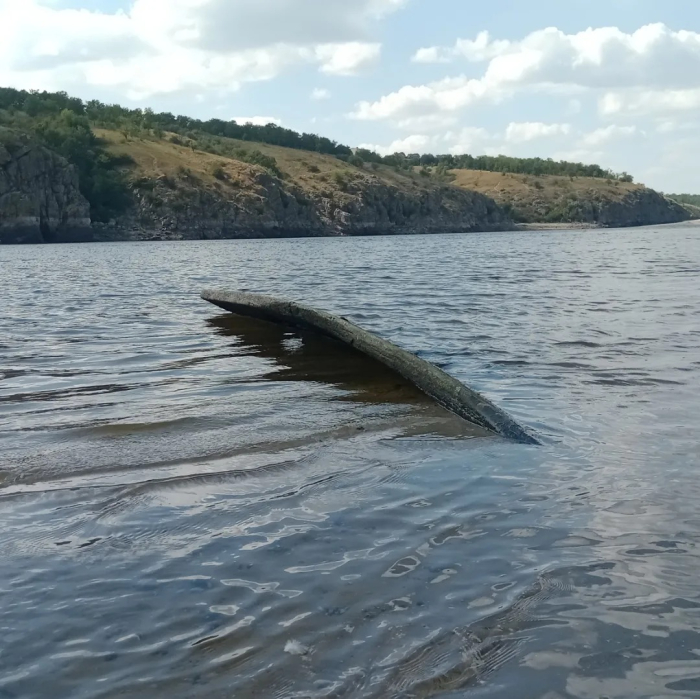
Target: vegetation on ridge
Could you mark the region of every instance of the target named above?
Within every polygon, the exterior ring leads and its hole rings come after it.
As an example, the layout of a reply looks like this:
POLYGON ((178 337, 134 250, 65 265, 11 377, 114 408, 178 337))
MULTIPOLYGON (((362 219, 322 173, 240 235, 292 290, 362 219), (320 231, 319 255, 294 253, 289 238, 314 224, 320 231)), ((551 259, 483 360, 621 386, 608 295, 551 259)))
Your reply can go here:
POLYGON ((681 204, 689 205, 695 207, 700 207, 700 195, 696 194, 666 194, 667 197, 681 204))
MULTIPOLYGON (((26 134, 63 156, 77 168, 82 193, 90 203, 93 221, 116 219, 133 204, 146 202, 164 212, 176 211, 206 193, 233 203, 246 196, 247 206, 262 210, 267 205, 260 197, 263 171, 277 180, 276 187, 304 206, 310 200, 332 201, 334 206, 352 206, 352 196, 383 183, 403 192, 414 194, 453 186, 487 195, 505 208, 515 221, 565 223, 595 220, 597 210, 643 188, 626 175, 616 175, 596 166, 546 160, 482 156, 444 156, 395 154, 384 158, 368 150, 352 150, 330 140, 269 125, 265 127, 212 120, 207 122, 144 110, 131 110, 94 101, 86 103, 63 93, 42 93, 0 88, 0 124, 26 134)), ((683 203, 700 200, 689 195, 670 195, 683 203)))
POLYGON ((315 134, 301 133, 271 123, 263 126, 216 119, 205 121, 171 113, 156 113, 152 110, 130 109, 93 100, 86 103, 63 92, 53 93, 0 88, 0 111, 11 115, 21 113, 32 119, 54 117, 65 110, 88 119, 92 126, 119 131, 127 137, 141 137, 145 132, 161 139, 165 133, 173 133, 201 144, 206 142, 207 137, 234 139, 332 155, 358 166, 368 163, 393 167, 399 170, 408 170, 415 167, 433 167, 443 173, 449 170, 477 170, 534 175, 554 175, 588 177, 632 182, 633 178, 627 173, 618 174, 595 164, 586 164, 538 158, 515 158, 501 155, 494 156, 411 154, 399 153, 383 156, 366 149, 353 150, 348 146, 315 134))
POLYGON ((22 112, 0 111, 0 125, 28 134, 36 141, 62 156, 77 168, 80 190, 90 204, 92 221, 107 221, 121 213, 128 207, 130 200, 128 185, 122 166, 130 164, 130 159, 111 155, 95 135, 87 118, 70 109, 63 109, 53 113, 32 117, 22 112))
POLYGON ((570 223, 591 221, 592 207, 600 203, 620 201, 632 192, 643 189, 641 185, 616 180, 608 181, 599 178, 525 175, 484 171, 453 170, 455 185, 482 193, 492 198, 507 210, 516 223, 570 223))

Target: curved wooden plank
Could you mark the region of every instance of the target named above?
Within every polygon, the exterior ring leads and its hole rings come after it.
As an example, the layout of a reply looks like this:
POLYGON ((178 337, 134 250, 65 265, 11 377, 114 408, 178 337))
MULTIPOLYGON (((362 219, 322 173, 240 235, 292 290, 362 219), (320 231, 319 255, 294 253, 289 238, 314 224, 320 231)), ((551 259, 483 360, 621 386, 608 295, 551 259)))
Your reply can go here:
POLYGON ((508 438, 524 444, 540 443, 508 415, 485 397, 469 388, 434 365, 340 317, 299 304, 295 302, 264 295, 220 290, 204 290, 201 295, 203 299, 223 309, 236 314, 252 317, 320 333, 350 346, 384 364, 408 380, 443 407, 466 420, 508 438))

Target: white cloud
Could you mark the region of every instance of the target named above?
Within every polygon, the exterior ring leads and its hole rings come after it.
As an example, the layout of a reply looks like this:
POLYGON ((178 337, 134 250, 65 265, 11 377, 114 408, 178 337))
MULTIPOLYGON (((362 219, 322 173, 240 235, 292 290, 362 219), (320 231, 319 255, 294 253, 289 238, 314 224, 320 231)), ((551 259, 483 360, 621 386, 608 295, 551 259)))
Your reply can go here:
POLYGON ((443 139, 448 143, 447 151, 453 155, 458 155, 470 153, 481 153, 490 154, 490 150, 486 144, 492 141, 494 137, 485 129, 480 127, 466 127, 457 132, 448 132, 443 139))
POLYGON ((396 140, 386 146, 367 144, 363 144, 359 147, 372 150, 384 156, 399 152, 410 153, 424 153, 430 151, 433 141, 429 136, 415 134, 405 138, 396 140))
POLYGON ((400 120, 395 124, 398 128, 404 131, 416 132, 435 131, 442 131, 456 126, 459 120, 458 116, 453 113, 437 113, 420 116, 410 117, 400 120))
POLYGON ((234 117, 232 120, 239 124, 251 124, 257 126, 265 126, 269 124, 274 124, 281 127, 282 120, 278 118, 266 116, 252 116, 250 117, 234 117))
POLYGON ((103 12, 56 7, 54 0, 0 0, 0 25, 3 29, 3 41, 0 45, 0 84, 43 89, 69 89, 88 85, 112 88, 136 98, 161 93, 212 89, 229 91, 238 89, 242 83, 270 79, 295 66, 316 65, 322 72, 335 75, 353 75, 375 63, 380 54, 380 45, 371 40, 377 20, 400 8, 406 0, 357 0, 351 4, 343 0, 247 0, 134 0, 128 11, 103 12))
POLYGON ((326 100, 330 98, 331 94, 329 90, 322 88, 315 88, 311 94, 311 99, 318 101, 326 100))
POLYGON ((490 152, 489 144, 494 142, 495 137, 489 133, 486 129, 478 127, 466 127, 456 131, 448 131, 441 135, 414 134, 404 138, 395 140, 386 146, 369 144, 364 144, 360 147, 376 151, 382 155, 389 155, 397 152, 412 153, 428 153, 439 154, 450 153, 454 155, 477 152, 482 153, 490 152))
POLYGON ((143 26, 149 26, 171 40, 215 52, 228 52, 281 44, 306 46, 367 40, 372 32, 372 25, 378 19, 401 7, 403 0, 302 0, 246 0, 134 0, 131 16, 143 26))
POLYGON ((519 41, 492 40, 488 32, 483 32, 474 40, 458 40, 454 48, 437 49, 437 55, 446 50, 452 56, 460 55, 472 61, 490 61, 485 77, 497 83, 541 83, 570 84, 588 87, 626 87, 633 86, 686 87, 692 85, 700 86, 700 33, 685 30, 674 31, 662 23, 645 25, 631 34, 614 27, 591 28, 575 34, 567 34, 557 28, 549 28, 534 32, 519 41))
POLYGON ((665 134, 675 134, 700 131, 700 122, 694 121, 680 120, 675 118, 667 119, 663 118, 655 124, 655 129, 658 133, 665 134))
POLYGON ((463 76, 456 78, 449 78, 422 86, 404 86, 399 90, 384 96, 374 102, 360 102, 352 116, 360 120, 407 119, 428 115, 436 112, 447 112, 460 110, 469 105, 489 97, 495 100, 499 95, 498 91, 493 89, 483 80, 470 79, 463 76))
POLYGON ((595 130, 585 135, 582 140, 582 144, 586 147, 595 148, 612 141, 630 137, 641 133, 636 126, 626 126, 610 125, 595 130))
POLYGON ((566 123, 562 124, 556 123, 548 124, 540 122, 511 122, 506 129, 505 137, 507 142, 514 143, 523 143, 538 139, 565 136, 571 133, 571 125, 566 123))
POLYGON ((449 63, 450 59, 440 47, 425 47, 427 48, 422 48, 417 51, 412 58, 412 61, 416 63, 423 63, 427 64, 432 63, 449 63))
POLYGON ((380 56, 381 48, 380 44, 354 42, 350 43, 321 45, 316 48, 316 55, 321 63, 321 71, 328 74, 348 76, 355 75, 362 70, 377 62, 380 56))
POLYGON ((458 39, 453 47, 429 47, 419 49, 413 57, 413 61, 419 63, 448 63, 460 57, 473 62, 485 61, 500 55, 509 49, 511 42, 504 40, 491 41, 489 31, 483 31, 478 34, 475 40, 458 39))
POLYGON ((678 112, 688 112, 700 108, 700 88, 665 90, 635 90, 620 92, 608 92, 599 100, 599 111, 604 116, 613 116, 622 114, 639 115, 668 114, 678 112))
POLYGON ((674 31, 663 24, 649 24, 629 34, 613 27, 590 29, 574 34, 567 34, 555 28, 547 28, 530 34, 519 41, 495 40, 485 31, 472 40, 459 39, 451 48, 432 47, 421 49, 412 57, 415 62, 445 62, 461 57, 471 61, 488 63, 481 77, 471 78, 464 76, 421 85, 407 85, 374 101, 366 101, 358 103, 354 116, 363 120, 404 120, 435 113, 457 111, 480 102, 495 102, 525 89, 545 91, 560 95, 583 94, 587 90, 608 90, 609 94, 602 99, 600 109, 605 114, 651 108, 654 90, 663 90, 669 99, 665 106, 657 105, 658 110, 694 109, 700 101, 700 32, 674 31), (628 97, 619 91, 632 89, 648 91, 628 97))

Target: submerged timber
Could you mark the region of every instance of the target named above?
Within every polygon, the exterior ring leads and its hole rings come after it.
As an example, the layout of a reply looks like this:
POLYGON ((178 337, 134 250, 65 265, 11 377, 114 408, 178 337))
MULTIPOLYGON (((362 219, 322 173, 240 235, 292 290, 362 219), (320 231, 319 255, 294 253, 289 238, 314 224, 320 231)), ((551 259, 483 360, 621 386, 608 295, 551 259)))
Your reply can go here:
POLYGON ((525 444, 538 444, 537 440, 507 414, 479 393, 469 388, 434 365, 340 317, 299 304, 295 302, 264 295, 220 290, 204 290, 201 295, 203 299, 229 312, 320 333, 348 345, 383 364, 402 376, 446 409, 468 421, 507 438, 525 444))

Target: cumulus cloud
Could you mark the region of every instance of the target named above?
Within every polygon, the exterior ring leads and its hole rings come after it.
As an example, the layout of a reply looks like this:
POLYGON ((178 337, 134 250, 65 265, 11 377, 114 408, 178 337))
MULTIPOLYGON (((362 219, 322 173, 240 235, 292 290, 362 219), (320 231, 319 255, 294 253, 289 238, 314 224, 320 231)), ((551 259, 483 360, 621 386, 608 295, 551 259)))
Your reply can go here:
POLYGON ((316 55, 321 64, 321 71, 328 74, 341 75, 345 76, 354 75, 376 62, 380 57, 381 45, 376 43, 372 44, 356 42, 350 43, 321 45, 316 48, 316 55))
POLYGON ((452 112, 460 110, 476 102, 489 98, 496 100, 500 95, 498 91, 493 89, 483 80, 471 79, 463 77, 450 78, 420 86, 405 86, 397 91, 384 96, 374 102, 366 101, 360 102, 352 116, 358 120, 409 119, 428 115, 437 111, 452 112))
POLYGON ((425 47, 427 48, 422 48, 417 51, 412 58, 412 61, 416 63, 449 63, 450 59, 440 47, 425 47))
POLYGON ((363 144, 359 147, 377 152, 381 155, 388 155, 401 152, 408 153, 424 153, 429 152, 434 140, 425 135, 421 135, 415 134, 402 139, 398 139, 385 146, 372 144, 363 144))
POLYGON ((311 94, 311 99, 318 101, 326 100, 330 98, 331 94, 329 90, 322 88, 315 88, 311 94))
POLYGON ((343 0, 253 0, 134 0, 128 11, 103 12, 62 8, 50 0, 0 0, 0 24, 3 28, 3 41, 0 45, 0 83, 46 89, 91 85, 117 88, 134 96, 198 89, 235 90, 244 82, 272 79, 293 66, 311 65, 331 75, 353 75, 372 65, 380 56, 380 45, 371 40, 377 20, 400 8, 406 0, 357 0, 351 4, 343 0))
POLYGON ((657 114, 665 114, 677 112, 686 112, 700 108, 700 88, 689 89, 643 90, 633 90, 605 93, 599 102, 599 111, 604 116, 614 116, 624 114, 634 115, 657 114))
POLYGON ((595 28, 570 35, 554 27, 536 31, 517 41, 497 40, 484 31, 472 40, 459 39, 452 47, 431 47, 420 49, 413 57, 413 61, 445 63, 459 59, 486 64, 481 77, 454 77, 422 85, 407 85, 376 100, 359 102, 353 116, 363 120, 403 120, 440 112, 454 112, 481 102, 496 102, 525 90, 540 90, 562 95, 581 94, 591 90, 607 91, 600 104, 601 113, 684 110, 696 108, 700 100, 700 32, 675 31, 662 24, 650 24, 630 33, 611 27, 595 28), (668 98, 664 105, 653 103, 660 90, 668 98))
POLYGON ((587 87, 643 86, 686 87, 691 84, 700 86, 700 33, 685 30, 675 31, 663 24, 657 23, 644 26, 629 34, 615 27, 590 28, 575 34, 568 34, 556 28, 548 28, 534 32, 519 41, 493 40, 487 32, 483 32, 474 40, 458 40, 454 47, 443 49, 435 48, 423 53, 423 57, 463 57, 471 61, 490 61, 485 75, 495 82, 572 84, 587 87))
POLYGON ((492 41, 488 31, 483 31, 478 34, 475 40, 463 39, 458 39, 453 47, 428 47, 419 49, 413 57, 413 61, 419 63, 448 63, 458 58, 464 58, 469 61, 479 62, 493 58, 506 52, 512 44, 508 40, 498 40, 492 41))
POLYGON ((496 136, 481 127, 465 127, 456 131, 448 131, 441 135, 414 134, 404 138, 395 140, 387 145, 364 144, 360 147, 373 150, 382 155, 389 155, 397 152, 412 153, 436 153, 440 154, 449 153, 456 155, 476 152, 495 153, 494 149, 490 148, 488 144, 495 142, 496 136))
POLYGON ((485 154, 494 154, 487 144, 493 141, 496 138, 485 129, 480 127, 466 127, 456 132, 448 132, 444 138, 448 145, 447 151, 453 155, 460 155, 469 153, 482 152, 485 154))
POLYGON ((566 123, 561 124, 557 123, 548 124, 540 122, 511 122, 508 126, 505 133, 506 142, 515 143, 523 143, 539 139, 561 136, 565 136, 571 133, 571 125, 566 123))
POLYGON ((251 124, 257 126, 265 126, 269 124, 273 124, 279 126, 282 124, 282 120, 278 118, 266 116, 254 116, 250 117, 234 117, 232 120, 239 124, 251 124))
POLYGON ((595 130, 585 135, 582 140, 583 146, 593 148, 598 147, 609 142, 630 137, 641 133, 636 126, 626 126, 610 125, 595 130))

